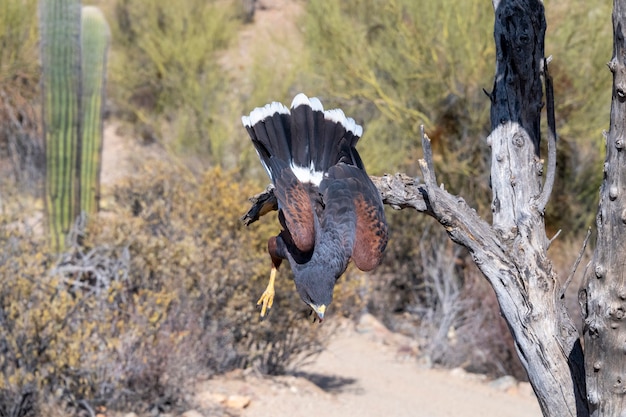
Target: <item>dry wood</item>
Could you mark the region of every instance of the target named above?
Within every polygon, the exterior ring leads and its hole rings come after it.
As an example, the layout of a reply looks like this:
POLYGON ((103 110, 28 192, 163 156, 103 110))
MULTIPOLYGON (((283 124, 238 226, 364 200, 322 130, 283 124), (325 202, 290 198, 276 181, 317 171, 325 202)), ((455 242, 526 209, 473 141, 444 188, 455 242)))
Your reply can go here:
POLYGON ((613 56, 608 66, 613 74, 613 89, 609 131, 606 137, 606 156, 603 182, 600 192, 600 203, 596 220, 597 232, 597 242, 591 265, 586 274, 586 287, 582 289, 579 295, 584 318, 585 363, 589 406, 592 416, 626 416, 626 342, 625 338, 626 296, 626 286, 624 270, 626 262, 626 153, 624 149, 626 141, 626 66, 624 59, 626 52, 626 5, 624 0, 615 0, 613 15, 614 41, 613 56))

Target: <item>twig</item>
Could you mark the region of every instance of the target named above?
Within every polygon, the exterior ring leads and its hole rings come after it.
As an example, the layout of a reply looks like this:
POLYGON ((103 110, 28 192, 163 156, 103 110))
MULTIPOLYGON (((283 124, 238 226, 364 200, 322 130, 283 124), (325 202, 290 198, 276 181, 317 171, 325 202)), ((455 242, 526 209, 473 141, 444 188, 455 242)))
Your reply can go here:
POLYGON ((78 405, 79 405, 82 407, 89 413, 90 417, 96 417, 96 415, 93 409, 86 400, 83 399, 78 401, 78 405))
POLYGON ((561 234, 562 230, 563 229, 559 229, 551 239, 549 239, 546 250, 547 249, 549 249, 551 245, 558 237, 561 234))
POLYGON ((582 258, 591 235, 591 228, 588 228, 587 233, 585 238, 580 252, 568 276, 561 289, 560 295, 560 299, 564 299, 565 293, 573 278, 580 262, 582 258))
POLYGON ((430 186, 436 187, 437 186, 436 182, 431 144, 430 140, 425 133, 423 124, 420 128, 424 158, 419 160, 419 163, 424 177, 425 185, 430 186))
POLYGON ((548 159, 546 179, 544 183, 543 189, 536 203, 536 207, 540 212, 544 212, 546 206, 551 195, 555 179, 556 165, 556 141, 557 139, 555 117, 554 98, 553 83, 552 78, 549 74, 548 67, 549 59, 545 58, 543 68, 544 75, 546 96, 548 129, 548 159))

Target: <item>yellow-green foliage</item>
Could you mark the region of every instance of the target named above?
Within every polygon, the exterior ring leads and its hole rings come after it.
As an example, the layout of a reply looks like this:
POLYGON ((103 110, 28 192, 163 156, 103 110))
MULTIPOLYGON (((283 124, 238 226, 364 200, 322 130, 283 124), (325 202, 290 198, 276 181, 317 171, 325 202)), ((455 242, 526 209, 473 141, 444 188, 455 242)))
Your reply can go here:
POLYGON ((166 144, 179 151, 186 151, 192 154, 199 152, 210 157, 225 138, 213 134, 213 130, 220 122, 214 115, 229 101, 223 93, 230 89, 224 85, 224 78, 218 60, 218 52, 223 50, 234 37, 234 31, 237 26, 235 1, 184 0, 173 2, 165 0, 119 0, 112 21, 114 40, 112 52, 111 82, 114 96, 122 108, 155 133, 157 137, 168 137, 166 144))
POLYGON ((307 10, 307 43, 312 46, 314 66, 322 70, 328 82, 329 95, 343 97, 349 112, 364 120, 365 132, 361 147, 361 153, 371 173, 405 170, 416 175, 415 161, 421 156, 419 126, 424 123, 433 141, 439 163, 438 176, 454 191, 459 191, 464 183, 474 188, 487 189, 488 179, 481 155, 484 151, 479 136, 485 131, 489 109, 482 87, 489 86, 493 76, 492 8, 488 2, 450 2, 355 0, 340 3, 329 1, 309 2, 307 10), (442 142, 446 136, 453 136, 450 141, 442 142))
POLYGON ((26 184, 31 192, 36 190, 35 184, 41 172, 39 156, 42 151, 42 146, 37 132, 40 113, 38 103, 39 64, 37 50, 37 0, 3 0, 0 4, 0 158, 10 157, 12 164, 1 162, 0 184, 9 173, 18 180, 26 184), (14 168, 10 172, 9 167, 14 168))
POLYGON ((592 225, 595 218, 600 185, 602 178, 605 150, 602 132, 608 129, 611 99, 612 76, 606 65, 612 55, 612 26, 610 21, 612 2, 602 2, 595 4, 579 1, 563 2, 551 1, 546 3, 548 26, 546 37, 546 54, 554 56, 550 69, 555 85, 557 128, 559 134, 558 153, 558 173, 551 204, 547 207, 547 221, 566 230, 583 231, 592 225))
MULTIPOLYGON (((321 79, 328 80, 321 88, 329 95, 343 98, 343 108, 364 121, 365 131, 360 151, 371 172, 405 170, 417 175, 416 161, 421 155, 419 140, 419 125, 423 123, 433 142, 439 181, 453 192, 461 194, 484 213, 489 214, 488 164, 489 158, 484 139, 489 132, 489 101, 483 90, 490 91, 493 85, 495 54, 493 35, 493 9, 491 3, 480 0, 463 1, 445 0, 439 2, 406 0, 351 0, 339 2, 322 0, 307 3, 306 35, 313 65, 321 79)), ((595 213, 595 202, 601 176, 601 129, 607 125, 610 99, 610 74, 603 66, 610 57, 611 35, 610 4, 597 5, 586 2, 546 2, 548 28, 545 51, 555 57, 551 67, 556 89, 557 121, 561 138, 560 183, 553 198, 559 208, 550 220, 573 231, 585 228, 595 213), (572 211, 561 217, 563 205, 572 211)))
POLYGON ((140 177, 132 178, 115 192, 118 204, 113 211, 91 219, 86 231, 79 233, 80 245, 75 243, 58 259, 49 256, 44 242, 32 233, 27 233, 14 217, 0 222, 0 340, 4 341, 0 370, 0 393, 13 393, 16 402, 25 391, 32 390, 45 396, 62 393, 72 401, 88 399, 90 403, 141 410, 158 401, 181 402, 185 382, 199 373, 210 375, 237 367, 255 367, 267 373, 283 372, 320 349, 324 329, 309 322, 305 305, 300 302, 286 268, 278 277, 276 306, 266 321, 260 322, 255 303, 265 287, 271 263, 266 250, 266 239, 277 232, 277 222, 266 219, 246 229, 239 220, 248 196, 256 191, 231 174, 214 169, 199 179, 174 165, 149 161, 140 177))
POLYGON ((37 70, 37 54, 36 50, 37 40, 36 28, 37 16, 37 0, 4 0, 0 6, 0 45, 3 45, 0 49, 0 86, 9 81, 16 81, 11 77, 37 70))

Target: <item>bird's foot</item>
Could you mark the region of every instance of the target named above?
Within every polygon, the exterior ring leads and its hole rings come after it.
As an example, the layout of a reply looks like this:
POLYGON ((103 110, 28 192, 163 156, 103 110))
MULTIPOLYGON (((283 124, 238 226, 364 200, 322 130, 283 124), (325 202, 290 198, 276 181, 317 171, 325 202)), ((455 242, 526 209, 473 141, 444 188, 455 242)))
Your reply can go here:
POLYGON ((270 278, 269 282, 264 292, 257 302, 257 306, 261 305, 261 311, 260 315, 263 319, 272 307, 275 294, 274 285, 276 273, 277 269, 273 267, 271 271, 270 278))
POLYGON ((272 306, 275 293, 273 287, 271 289, 269 285, 268 286, 260 298, 257 302, 257 306, 261 305, 261 311, 260 315, 262 319, 268 314, 272 306))

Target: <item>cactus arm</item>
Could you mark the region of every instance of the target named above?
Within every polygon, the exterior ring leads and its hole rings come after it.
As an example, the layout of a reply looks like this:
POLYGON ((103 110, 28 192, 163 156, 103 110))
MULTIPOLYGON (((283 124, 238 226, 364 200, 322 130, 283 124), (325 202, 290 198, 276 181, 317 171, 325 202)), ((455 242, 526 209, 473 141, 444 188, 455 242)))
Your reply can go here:
POLYGON ((107 53, 110 41, 110 31, 103 13, 95 6, 84 6, 82 10, 81 28, 82 58, 82 152, 81 161, 81 209, 90 215, 98 211, 100 196, 100 177, 103 136, 103 117, 106 76, 106 63, 107 53))

